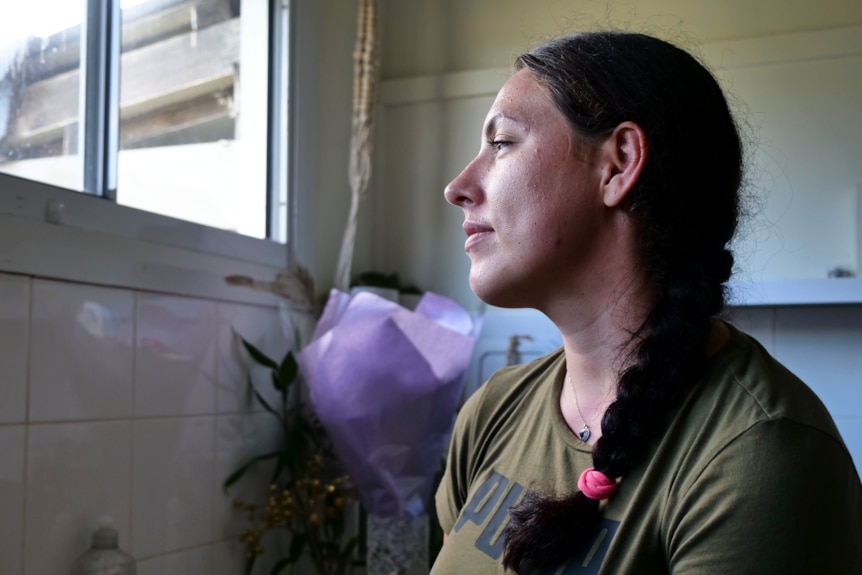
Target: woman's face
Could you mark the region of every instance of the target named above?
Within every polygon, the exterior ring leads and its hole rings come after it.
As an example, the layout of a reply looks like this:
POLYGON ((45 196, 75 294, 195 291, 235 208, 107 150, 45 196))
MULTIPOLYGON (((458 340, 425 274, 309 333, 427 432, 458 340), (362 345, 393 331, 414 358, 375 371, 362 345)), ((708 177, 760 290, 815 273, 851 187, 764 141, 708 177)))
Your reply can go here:
POLYGON ((528 70, 523 69, 511 77, 499 92, 485 120, 482 143, 478 155, 445 189, 445 200, 462 208, 465 216, 463 227, 467 235, 465 250, 471 260, 470 287, 484 302, 503 307, 535 307, 542 310, 557 293, 571 293, 572 289, 585 289, 588 284, 576 281, 593 265, 602 265, 599 256, 604 209, 600 189, 601 177, 599 164, 595 161, 597 145, 579 145, 567 120, 553 102, 549 93, 528 70))

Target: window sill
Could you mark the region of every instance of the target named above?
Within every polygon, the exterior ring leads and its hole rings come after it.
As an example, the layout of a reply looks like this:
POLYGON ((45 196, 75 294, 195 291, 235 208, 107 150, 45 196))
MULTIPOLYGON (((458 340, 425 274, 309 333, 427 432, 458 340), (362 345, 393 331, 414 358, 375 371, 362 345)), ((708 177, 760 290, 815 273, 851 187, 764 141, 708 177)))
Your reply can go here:
POLYGON ((228 285, 224 278, 229 275, 242 275, 269 282, 287 263, 287 248, 283 245, 189 223, 117 205, 102 199, 6 175, 0 173, 0 271, 54 279, 245 303, 271 305, 276 297, 269 293, 228 285))

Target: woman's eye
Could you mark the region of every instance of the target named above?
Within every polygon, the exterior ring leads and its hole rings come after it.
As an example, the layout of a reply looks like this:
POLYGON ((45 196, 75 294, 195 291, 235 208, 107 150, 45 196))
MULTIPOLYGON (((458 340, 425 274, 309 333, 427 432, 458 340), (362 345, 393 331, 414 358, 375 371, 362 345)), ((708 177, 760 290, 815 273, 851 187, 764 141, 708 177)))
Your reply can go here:
POLYGON ((489 145, 498 151, 510 144, 510 142, 504 139, 497 139, 493 140, 489 140, 488 143, 489 145))

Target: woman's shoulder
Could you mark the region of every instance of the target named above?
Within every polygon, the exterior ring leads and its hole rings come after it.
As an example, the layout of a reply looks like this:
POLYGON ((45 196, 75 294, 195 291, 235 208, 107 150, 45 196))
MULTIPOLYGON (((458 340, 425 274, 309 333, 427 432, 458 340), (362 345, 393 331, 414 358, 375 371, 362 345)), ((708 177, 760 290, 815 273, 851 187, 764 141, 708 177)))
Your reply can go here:
POLYGON ((731 336, 727 344, 710 360, 707 371, 700 385, 696 386, 685 402, 684 412, 688 412, 692 419, 700 422, 709 421, 715 424, 714 433, 731 438, 764 423, 786 422, 803 426, 816 433, 822 434, 842 443, 840 435, 828 410, 810 387, 774 357, 756 339, 730 325, 731 336))
MULTIPOLYGON (((860 503, 859 482, 852 459, 829 413, 813 391, 747 334, 732 327, 730 342, 711 359, 705 376, 682 400, 666 423, 665 432, 659 437, 652 458, 641 468, 643 475, 640 481, 651 486, 650 496, 663 491, 674 516, 683 517, 697 508, 694 516, 744 507, 750 503, 739 495, 739 486, 744 485, 753 493, 780 493, 797 498, 816 481, 817 474, 828 475, 833 486, 841 485, 857 507, 860 503)), ((763 504, 777 499, 771 496, 757 500, 763 504)))

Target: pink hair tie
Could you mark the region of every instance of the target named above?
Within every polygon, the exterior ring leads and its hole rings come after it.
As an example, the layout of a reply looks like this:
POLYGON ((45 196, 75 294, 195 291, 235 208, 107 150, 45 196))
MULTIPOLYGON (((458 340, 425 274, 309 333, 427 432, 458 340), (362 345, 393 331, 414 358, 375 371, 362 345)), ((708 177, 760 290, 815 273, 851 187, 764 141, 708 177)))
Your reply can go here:
POLYGON ((601 472, 591 467, 585 470, 580 476, 578 482, 578 487, 585 496, 591 499, 598 500, 603 500, 608 498, 615 490, 618 484, 612 479, 611 479, 601 472))

